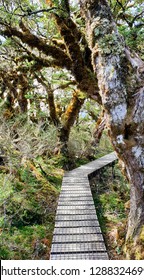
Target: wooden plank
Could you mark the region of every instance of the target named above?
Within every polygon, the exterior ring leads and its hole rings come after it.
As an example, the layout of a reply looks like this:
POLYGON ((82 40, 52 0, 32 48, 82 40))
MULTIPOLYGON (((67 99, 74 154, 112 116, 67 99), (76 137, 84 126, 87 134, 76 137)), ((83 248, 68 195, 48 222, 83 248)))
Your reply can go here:
POLYGON ((72 205, 70 206, 75 205, 73 206, 80 205, 94 205, 94 203, 92 199, 86 200, 86 198, 81 200, 76 200, 75 198, 71 197, 67 199, 66 198, 62 199, 61 200, 59 204, 59 206, 62 206, 67 205, 65 206, 72 205))
POLYGON ((65 206, 58 205, 57 210, 76 210, 74 211, 78 210, 82 210, 81 211, 85 210, 89 210, 90 211, 95 209, 93 204, 87 204, 89 205, 83 204, 85 205, 63 205, 65 206))
POLYGON ((65 208, 69 207, 70 210, 72 206, 73 207, 75 208, 73 209, 80 209, 78 208, 83 206, 84 208, 88 206, 92 207, 93 206, 94 208, 94 202, 92 200, 88 201, 84 200, 86 201, 79 201, 81 200, 77 201, 73 201, 61 200, 58 206, 58 208, 62 208, 61 209, 64 207, 65 208))
POLYGON ((93 200, 90 195, 88 198, 87 196, 81 197, 81 195, 78 196, 67 196, 61 197, 59 204, 66 202, 68 203, 71 202, 79 202, 77 201, 82 202, 87 202, 89 200, 91 202, 93 202, 93 200))
POLYGON ((68 235, 73 234, 71 235, 78 234, 94 234, 101 233, 101 231, 100 227, 80 227, 66 228, 68 227, 64 228, 64 227, 62 228, 55 228, 54 230, 54 234, 60 235, 61 234, 66 234, 68 235))
POLYGON ((68 210, 62 209, 58 209, 57 212, 58 215, 61 215, 59 214, 64 215, 80 215, 85 214, 83 215, 87 214, 92 213, 90 214, 95 214, 96 216, 96 212, 95 209, 93 209, 89 210, 89 209, 78 210, 74 209, 76 210, 66 209, 68 210))
POLYGON ((53 243, 70 243, 75 242, 73 243, 86 242, 99 242, 104 241, 103 238, 102 234, 101 233, 97 234, 85 234, 81 233, 83 234, 67 235, 56 235, 56 233, 53 237, 53 243))
POLYGON ((99 224, 98 220, 93 220, 89 221, 61 221, 63 222, 58 221, 55 223, 55 227, 90 227, 99 226, 99 224))
POLYGON ((75 177, 71 178, 71 177, 68 179, 63 180, 62 185, 63 183, 63 186, 67 184, 71 185, 72 184, 81 184, 79 185, 84 184, 82 185, 86 184, 84 185, 89 185, 88 180, 87 180, 84 178, 73 178, 75 177))
POLYGON ((76 194, 87 195, 87 194, 91 195, 91 193, 90 189, 82 190, 81 188, 80 190, 76 189, 72 189, 68 190, 62 189, 61 194, 76 194))
POLYGON ((91 193, 90 191, 88 196, 88 192, 84 193, 86 192, 81 193, 75 192, 71 192, 67 191, 69 192, 61 192, 60 196, 59 197, 60 200, 64 198, 68 199, 71 198, 79 200, 80 199, 82 200, 87 198, 88 199, 93 199, 91 195, 91 193))
POLYGON ((77 215, 56 215, 56 217, 55 221, 90 221, 97 220, 97 217, 94 213, 93 215, 91 214, 87 215, 89 214, 84 215, 86 214, 81 215, 83 214, 79 215, 81 214, 77 215))
POLYGON ((89 186, 84 186, 86 187, 82 186, 77 187, 79 186, 73 186, 71 187, 66 187, 61 190, 63 191, 64 189, 65 193, 67 191, 72 191, 70 192, 74 191, 72 192, 79 191, 81 192, 88 191, 90 192, 89 186))
POLYGON ((100 252, 102 253, 79 253, 65 254, 67 253, 63 254, 51 254, 51 260, 108 260, 108 256, 106 252, 104 253, 100 252))
POLYGON ((62 202, 58 205, 57 209, 67 209, 65 210, 70 209, 74 210, 77 209, 95 209, 93 201, 77 201, 79 202, 73 201, 68 201, 68 203, 65 199, 65 201, 60 201, 62 202))
POLYGON ((71 253, 75 252, 79 253, 84 252, 88 253, 89 252, 106 252, 106 248, 104 242, 92 242, 88 243, 84 242, 83 243, 79 242, 81 243, 68 243, 58 244, 56 243, 52 245, 52 252, 55 253, 71 253))
POLYGON ((72 189, 89 189, 89 184, 83 184, 85 183, 80 184, 74 183, 76 184, 73 183, 70 185, 67 184, 62 186, 62 189, 66 190, 67 188, 67 190, 72 189))

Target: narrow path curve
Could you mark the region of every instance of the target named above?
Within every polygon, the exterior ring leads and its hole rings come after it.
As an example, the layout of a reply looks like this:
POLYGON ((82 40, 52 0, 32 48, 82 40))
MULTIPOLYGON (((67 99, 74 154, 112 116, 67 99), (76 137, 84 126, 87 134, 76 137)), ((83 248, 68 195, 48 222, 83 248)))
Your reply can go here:
POLYGON ((117 158, 115 152, 109 154, 82 166, 64 174, 61 192, 59 198, 55 222, 55 226, 53 236, 50 259, 53 260, 58 260, 89 259, 97 260, 108 259, 108 255, 106 249, 102 234, 99 224, 94 204, 91 191, 89 182, 89 178, 96 172, 100 169, 105 166, 113 163, 117 158))

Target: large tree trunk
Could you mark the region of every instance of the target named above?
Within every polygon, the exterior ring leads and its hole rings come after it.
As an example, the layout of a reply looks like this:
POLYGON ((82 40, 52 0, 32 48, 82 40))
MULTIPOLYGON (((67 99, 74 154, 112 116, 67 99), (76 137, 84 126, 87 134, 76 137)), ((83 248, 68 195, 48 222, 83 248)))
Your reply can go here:
POLYGON ((119 35, 110 10, 106 1, 104 0, 80 0, 81 10, 86 20, 87 35, 90 48, 92 52, 92 57, 93 67, 98 79, 98 84, 102 101, 102 103, 107 114, 107 125, 114 149, 115 149, 119 158, 124 162, 129 180, 131 185, 130 210, 128 225, 127 238, 137 239, 144 223, 144 92, 143 75, 144 65, 140 58, 136 55, 132 57, 126 48, 122 37, 119 35), (136 69, 131 69, 131 74, 127 65, 131 63, 136 69))

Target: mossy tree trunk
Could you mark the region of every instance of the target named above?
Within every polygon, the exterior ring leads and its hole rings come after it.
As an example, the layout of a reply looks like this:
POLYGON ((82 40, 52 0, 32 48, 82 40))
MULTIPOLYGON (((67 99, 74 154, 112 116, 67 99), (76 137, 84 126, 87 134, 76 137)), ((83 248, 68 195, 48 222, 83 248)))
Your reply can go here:
POLYGON ((124 162, 131 187, 130 204, 130 210, 127 234, 127 240, 130 238, 137 239, 141 229, 144 224, 144 85, 143 81, 144 75, 144 64, 137 54, 131 54, 128 48, 126 48, 123 39, 118 33, 117 28, 112 16, 109 6, 105 0, 80 0, 81 11, 84 16, 86 21, 87 35, 89 46, 92 52, 92 61, 94 70, 98 80, 98 84, 103 105, 107 115, 107 125, 113 146, 119 158, 124 162))
POLYGON ((27 99, 25 96, 26 92, 27 93, 29 86, 28 79, 25 73, 19 73, 21 74, 17 75, 17 100, 19 105, 20 111, 20 113, 27 113, 28 100, 27 99))
POLYGON ((71 129, 76 121, 83 104, 84 104, 85 99, 84 97, 82 98, 79 96, 80 92, 81 91, 75 91, 71 100, 68 106, 67 107, 66 111, 62 114, 61 119, 61 123, 59 126, 58 131, 58 135, 60 143, 61 143, 60 148, 60 152, 65 156, 69 157, 68 144, 69 137, 71 129))

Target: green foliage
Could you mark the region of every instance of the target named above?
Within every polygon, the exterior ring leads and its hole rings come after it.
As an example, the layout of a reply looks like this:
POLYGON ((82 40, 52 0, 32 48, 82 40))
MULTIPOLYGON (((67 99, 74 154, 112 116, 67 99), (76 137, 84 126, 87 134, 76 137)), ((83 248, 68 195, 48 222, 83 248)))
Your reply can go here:
POLYGON ((102 205, 103 213, 109 217, 114 214, 115 218, 116 221, 121 220, 121 219, 126 217, 125 208, 124 204, 129 200, 129 186, 126 180, 122 175, 120 170, 118 166, 116 165, 114 169, 114 178, 113 175, 112 167, 105 167, 105 169, 102 169, 96 188, 96 192, 97 192, 99 198, 98 199, 100 204, 102 205), (107 182, 107 184, 104 183, 107 182))
POLYGON ((104 131, 100 140, 100 141, 99 145, 95 148, 95 157, 98 158, 103 156, 109 153, 113 152, 113 147, 111 143, 110 139, 108 135, 107 130, 104 130, 104 131))
POLYGON ((83 120, 80 124, 72 128, 68 145, 71 156, 74 156, 78 158, 85 158, 89 152, 90 147, 91 147, 90 143, 92 135, 92 130, 91 130, 93 125, 92 123, 90 124, 89 122, 89 125, 83 120))
POLYGON ((142 28, 138 27, 128 28, 127 26, 123 25, 122 24, 119 28, 119 32, 124 36, 126 44, 132 49, 140 54, 142 59, 144 59, 144 43, 143 45, 144 37, 144 30, 142 28))
POLYGON ((91 184, 93 196, 98 217, 99 221, 110 251, 113 259, 119 259, 119 254, 123 259, 125 258, 123 254, 124 248, 123 249, 125 234, 126 236, 126 224, 128 216, 128 212, 126 206, 126 205, 129 200, 130 194, 130 188, 117 163, 112 171, 112 167, 106 167, 101 170, 95 178, 91 180, 91 184))
POLYGON ((118 26, 119 31, 124 37, 126 43, 130 48, 139 53, 143 60, 144 56, 144 47, 143 43, 144 37, 144 27, 143 6, 143 2, 142 0, 132 1, 128 0, 128 1, 124 0, 120 1, 112 0, 113 1, 108 1, 110 2, 110 6, 118 26))
POLYGON ((103 194, 102 194, 100 198, 100 202, 102 203, 104 210, 105 211, 111 213, 116 212, 114 213, 118 213, 120 219, 121 218, 122 218, 124 214, 124 205, 119 196, 119 194, 112 192, 114 193, 108 193, 110 192, 103 194))

